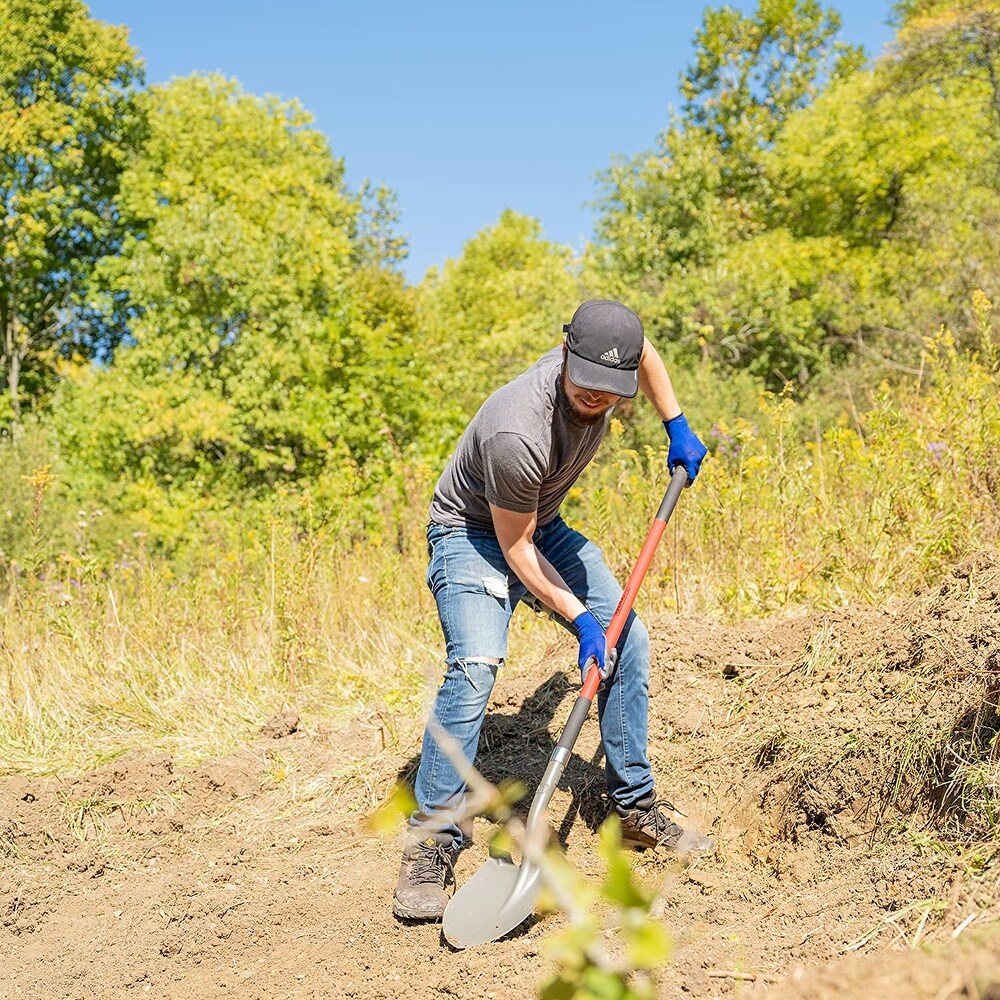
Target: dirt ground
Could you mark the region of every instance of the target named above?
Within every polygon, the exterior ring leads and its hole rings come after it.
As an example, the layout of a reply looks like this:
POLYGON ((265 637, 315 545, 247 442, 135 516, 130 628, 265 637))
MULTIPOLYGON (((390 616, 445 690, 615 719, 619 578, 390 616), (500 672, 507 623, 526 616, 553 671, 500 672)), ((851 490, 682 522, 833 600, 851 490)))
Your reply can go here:
MULTIPOLYGON (((822 998, 913 997, 1000 1000, 1000 855, 989 812, 1000 800, 997 753, 1000 634, 1000 554, 989 552, 957 568, 945 585, 884 609, 856 608, 722 626, 712 621, 666 617, 648 622, 654 639, 650 749, 662 793, 719 842, 717 855, 688 862, 635 855, 636 872, 661 891, 663 923, 674 940, 674 954, 660 976, 659 996, 822 998)), ((402 925, 390 914, 399 844, 366 832, 362 817, 415 769, 421 724, 373 705, 370 714, 333 726, 321 719, 277 718, 236 756, 187 770, 165 756, 128 755, 74 779, 8 777, 0 782, 0 996, 7 998, 213 997, 530 998, 553 970, 544 945, 563 918, 544 916, 500 942, 464 951, 450 950, 436 925, 402 925)), ((509 664, 496 687, 478 764, 493 781, 515 775, 534 788, 576 695, 570 646, 553 631, 553 647, 539 663, 509 664)), ((597 880, 601 873, 593 836, 606 811, 596 718, 587 723, 549 811, 556 836, 579 871, 597 880)), ((490 823, 478 819, 475 844, 456 863, 460 883, 485 860, 490 823)))

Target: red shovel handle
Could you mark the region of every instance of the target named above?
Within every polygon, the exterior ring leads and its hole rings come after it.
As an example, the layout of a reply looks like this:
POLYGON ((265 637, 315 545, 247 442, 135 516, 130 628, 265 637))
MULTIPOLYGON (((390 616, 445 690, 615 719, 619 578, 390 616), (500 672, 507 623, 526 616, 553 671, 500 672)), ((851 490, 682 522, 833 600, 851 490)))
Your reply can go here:
MULTIPOLYGON (((685 469, 679 465, 675 470, 665 492, 663 500, 650 528, 645 542, 625 586, 620 600, 606 631, 606 644, 609 651, 616 646, 640 586, 645 576, 666 526, 688 477, 685 469)), ((592 701, 602 680, 596 662, 588 673, 579 696, 592 701)))

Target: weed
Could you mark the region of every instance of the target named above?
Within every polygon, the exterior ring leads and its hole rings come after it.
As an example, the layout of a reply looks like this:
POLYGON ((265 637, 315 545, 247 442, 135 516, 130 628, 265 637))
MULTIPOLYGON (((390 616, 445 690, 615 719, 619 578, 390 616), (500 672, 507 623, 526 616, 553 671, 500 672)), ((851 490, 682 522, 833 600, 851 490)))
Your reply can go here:
POLYGON ((274 786, 282 786, 288 781, 291 775, 291 768, 287 760, 284 755, 277 751, 268 751, 266 757, 268 765, 266 773, 267 780, 274 786))
POLYGON ((806 657, 802 665, 802 671, 805 676, 817 675, 821 678, 833 674, 842 659, 841 650, 835 627, 830 624, 823 628, 811 639, 806 657))
POLYGON ((155 804, 149 800, 127 800, 108 799, 95 795, 90 795, 77 799, 62 797, 62 810, 67 826, 80 841, 94 840, 103 841, 111 817, 118 816, 126 822, 139 814, 152 815, 155 811, 155 804))

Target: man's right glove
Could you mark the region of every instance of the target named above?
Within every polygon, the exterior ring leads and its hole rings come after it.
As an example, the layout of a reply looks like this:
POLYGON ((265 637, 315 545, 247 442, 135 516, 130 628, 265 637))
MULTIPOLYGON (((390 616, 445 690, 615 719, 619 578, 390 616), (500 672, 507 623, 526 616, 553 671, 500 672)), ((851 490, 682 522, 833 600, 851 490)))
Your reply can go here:
POLYGON ((578 663, 581 673, 581 682, 585 681, 590 668, 590 660, 596 660, 603 680, 609 675, 606 666, 606 641, 604 631, 597 619, 590 611, 585 611, 572 621, 572 626, 580 643, 579 650, 578 663))
POLYGON ((688 476, 688 487, 694 482, 707 451, 706 447, 691 429, 682 413, 668 421, 662 421, 670 442, 668 453, 668 470, 672 475, 678 465, 683 466, 688 476))

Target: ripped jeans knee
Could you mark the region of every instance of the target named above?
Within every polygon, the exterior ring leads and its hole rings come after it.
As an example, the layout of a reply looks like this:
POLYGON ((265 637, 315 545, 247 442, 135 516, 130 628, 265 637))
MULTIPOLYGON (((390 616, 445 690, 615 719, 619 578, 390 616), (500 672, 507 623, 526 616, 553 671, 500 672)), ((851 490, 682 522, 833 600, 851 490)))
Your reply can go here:
POLYGON ((437 831, 448 834, 460 842, 461 834, 458 823, 461 816, 466 784, 463 775, 465 766, 474 762, 487 705, 501 660, 494 657, 458 657, 450 661, 435 698, 431 719, 425 731, 421 756, 414 789, 417 807, 411 819, 411 827, 432 825, 436 816, 437 831))
MULTIPOLYGON (((487 699, 496 679, 498 669, 503 663, 503 659, 498 657, 476 657, 470 656, 456 658, 448 663, 445 678, 445 683, 449 673, 454 671, 460 673, 469 686, 481 696, 484 691, 487 699)), ((482 708, 485 712, 485 700, 482 708)))

